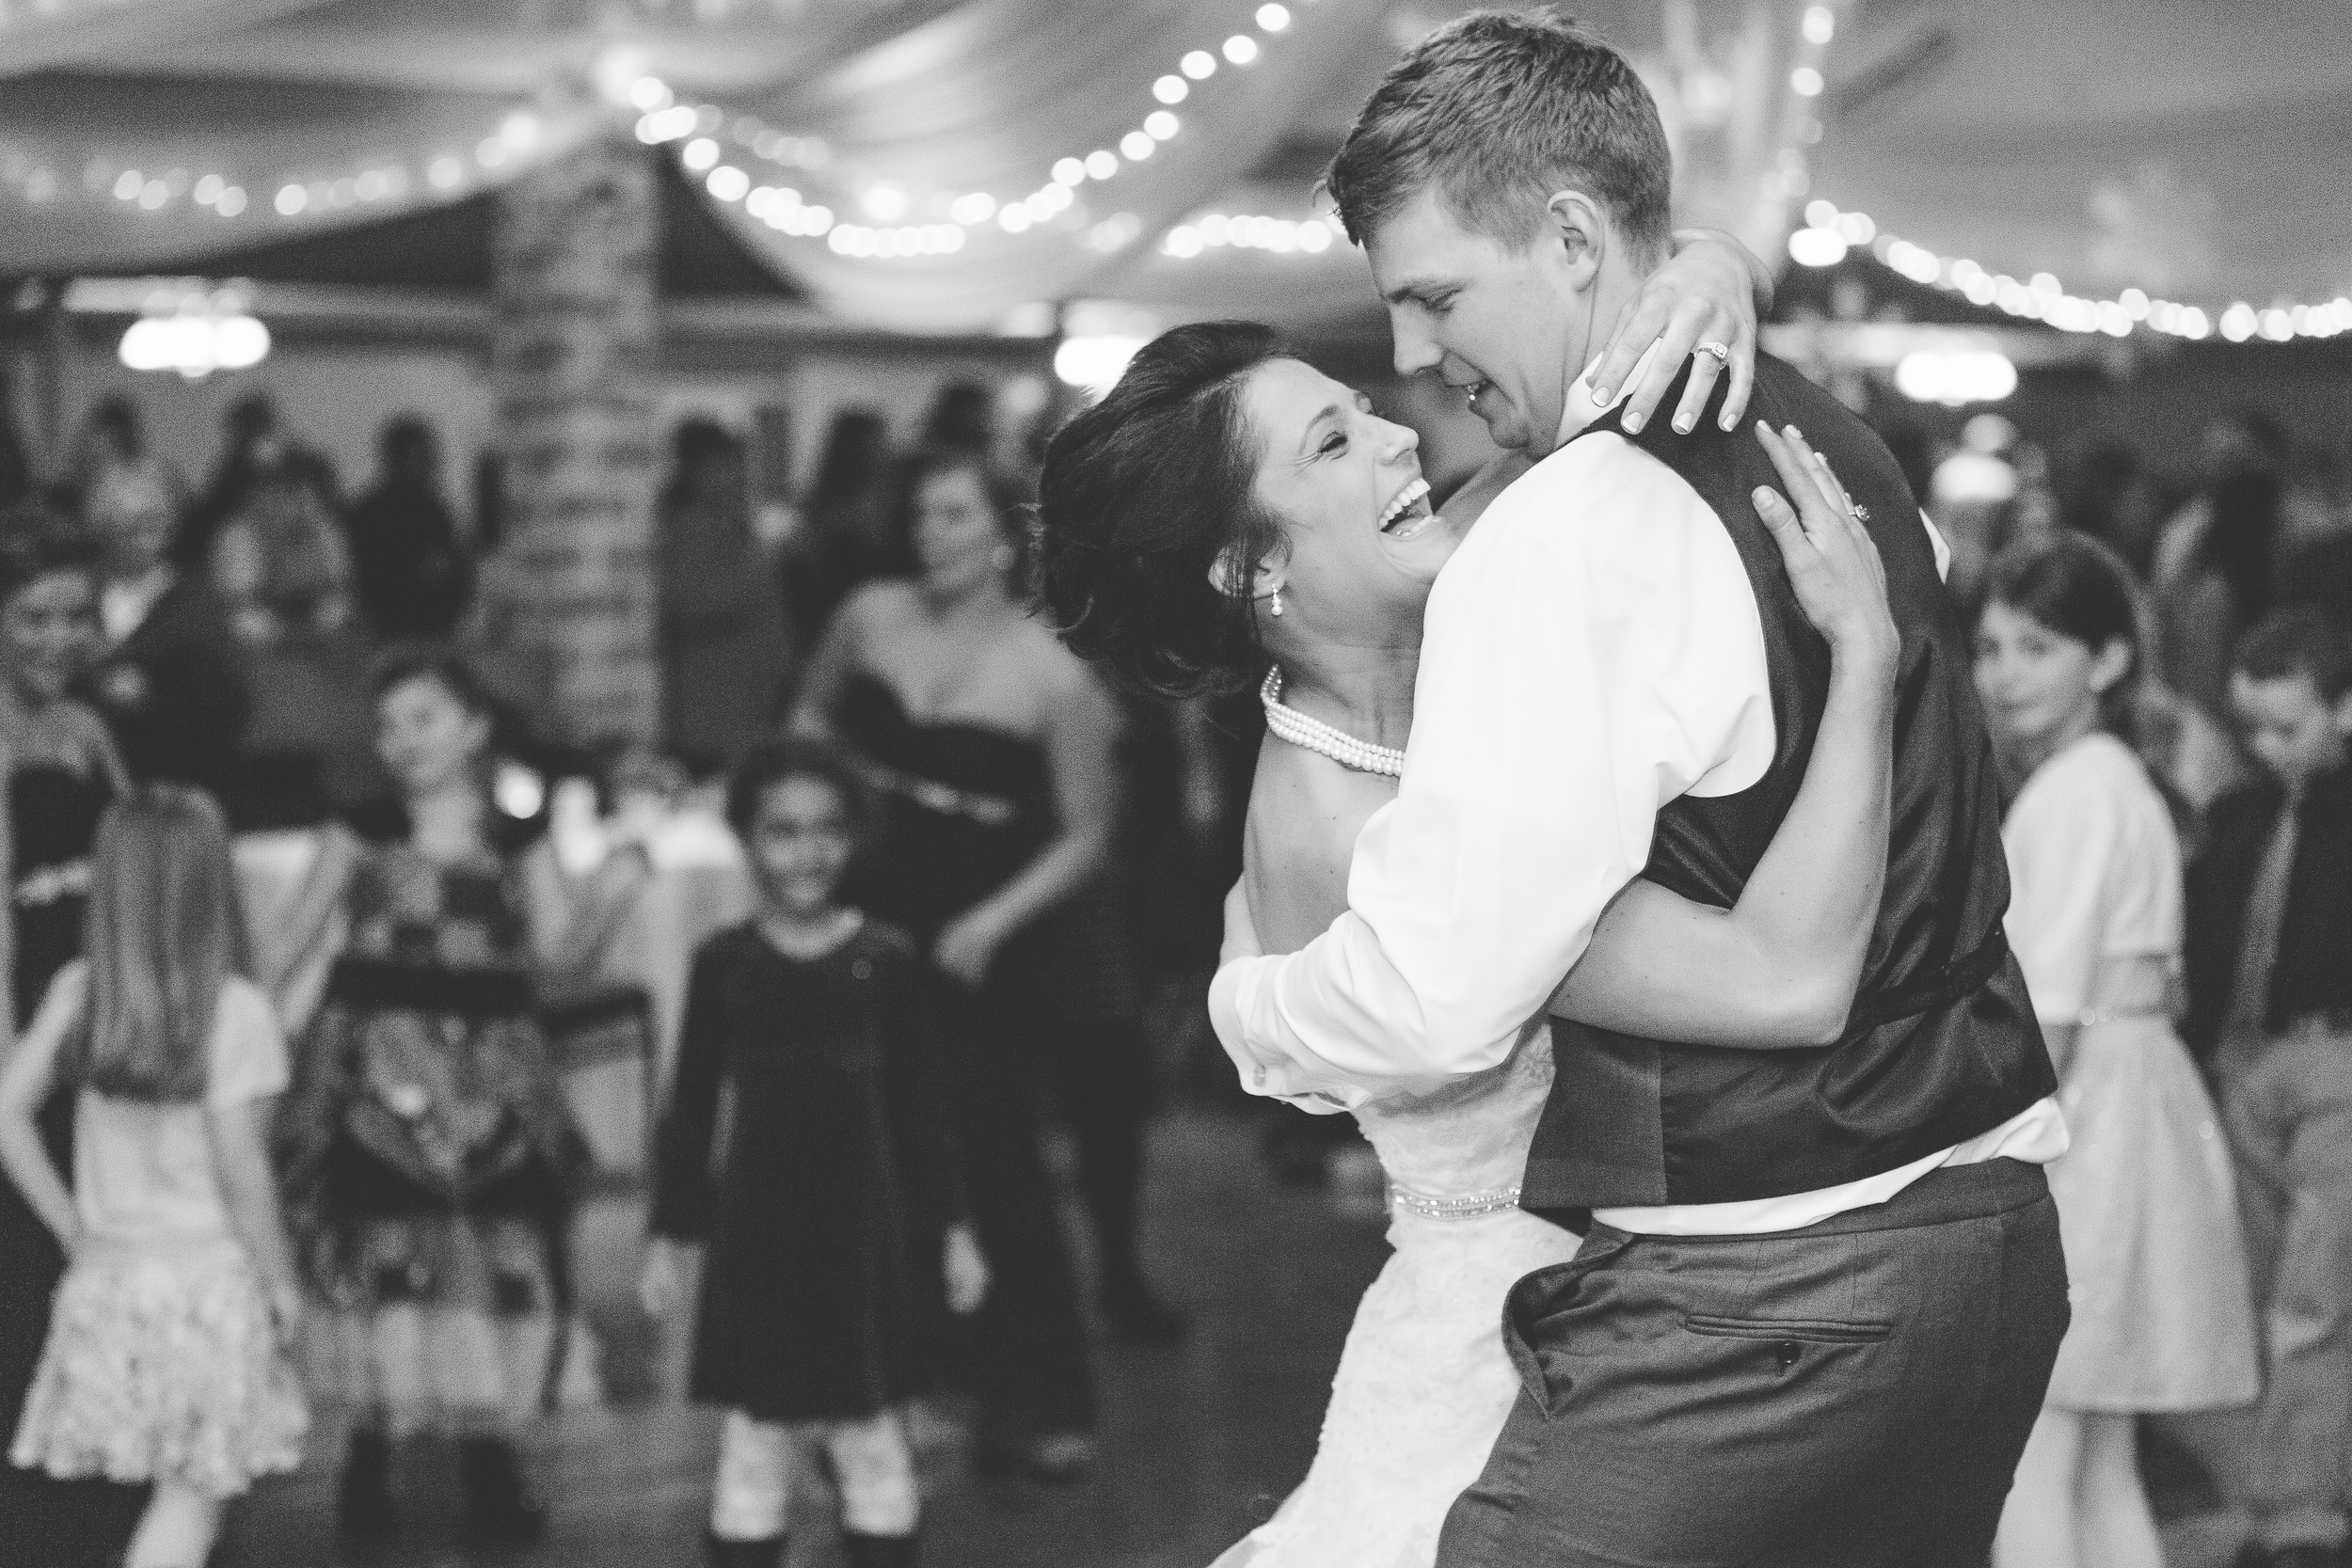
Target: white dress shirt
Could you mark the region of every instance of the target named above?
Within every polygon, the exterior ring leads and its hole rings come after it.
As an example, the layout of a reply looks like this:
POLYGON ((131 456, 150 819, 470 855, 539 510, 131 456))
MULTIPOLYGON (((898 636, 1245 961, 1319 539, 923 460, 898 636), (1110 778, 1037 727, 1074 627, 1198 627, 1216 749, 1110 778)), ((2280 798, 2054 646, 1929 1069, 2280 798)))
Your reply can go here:
MULTIPOLYGON (((1222 966, 1210 990, 1211 1020, 1253 1092, 1346 1107, 1485 1069, 1502 1061, 1583 951, 1605 906, 1647 863, 1657 811, 1681 795, 1731 795, 1757 782, 1771 764, 1775 740, 1760 614, 1730 533, 1686 480, 1613 432, 1566 441, 1597 413, 1582 377, 1572 389, 1561 446, 1499 496, 1440 574, 1428 601, 1412 731, 1397 799, 1368 819, 1351 861, 1348 911, 1306 947, 1290 955, 1237 958, 1222 966)), ((1860 1184, 1743 1204, 1607 1211, 1597 1219, 1646 1233, 1724 1234, 1791 1228, 1887 1197, 1937 1164, 1972 1157, 2055 1158, 2064 1142, 2054 1101, 1981 1138, 1860 1184)))

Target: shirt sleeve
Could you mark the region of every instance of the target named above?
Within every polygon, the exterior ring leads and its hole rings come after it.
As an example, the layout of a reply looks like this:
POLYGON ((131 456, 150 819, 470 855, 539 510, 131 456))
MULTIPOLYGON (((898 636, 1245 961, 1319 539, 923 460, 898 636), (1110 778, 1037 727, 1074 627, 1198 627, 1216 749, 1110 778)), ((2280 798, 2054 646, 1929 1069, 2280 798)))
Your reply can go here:
POLYGON ((2042 766, 2060 770, 2028 782, 2004 825, 2003 836, 2012 887, 2004 929, 2026 978, 2038 1018, 2047 1024, 2073 1024, 2089 1006, 2091 983, 2104 948, 2108 875, 2119 847, 2119 813, 2088 788, 2079 758, 2061 756, 2042 766))
POLYGON ((224 986, 215 1020, 205 1101, 215 1107, 231 1106, 281 1094, 288 1086, 291 1074, 286 1042, 266 995, 251 982, 234 976, 224 986))
POLYGON ((727 939, 724 933, 706 943, 693 959, 669 1098, 657 1124, 649 1232, 670 1238, 695 1242, 707 1235, 716 1197, 711 1167, 725 1067, 727 1015, 727 939))
POLYGON ((1613 434, 1595 434, 1558 451, 1503 493, 1445 568, 1429 600, 1412 732, 1398 799, 1371 817, 1354 850, 1347 912, 1307 947, 1287 956, 1233 958, 1212 983, 1211 1019, 1248 1083, 1263 1095, 1327 1092, 1352 1105, 1499 1063, 1584 949, 1603 907, 1645 863, 1658 808, 1684 793, 1728 794, 1754 783, 1769 765, 1774 740, 1759 613, 1736 548, 1723 524, 1681 477, 1613 434))

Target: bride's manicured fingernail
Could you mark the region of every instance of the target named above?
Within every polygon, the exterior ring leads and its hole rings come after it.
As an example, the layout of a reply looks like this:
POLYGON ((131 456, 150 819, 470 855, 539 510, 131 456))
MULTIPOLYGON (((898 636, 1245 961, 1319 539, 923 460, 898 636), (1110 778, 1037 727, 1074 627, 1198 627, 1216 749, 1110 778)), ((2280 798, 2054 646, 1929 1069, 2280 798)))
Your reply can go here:
POLYGON ((1592 397, 1596 404, 1605 405, 1611 399, 1612 394, 1611 389, 1605 387, 1596 385, 1592 390, 1592 397))
POLYGON ((1638 433, 1644 423, 1644 417, 1637 412, 1629 412, 1623 419, 1623 427, 1629 433, 1638 433))
POLYGON ((1695 421, 1688 416, 1677 417, 1675 422, 1675 428, 1678 434, 1689 434, 1695 421))

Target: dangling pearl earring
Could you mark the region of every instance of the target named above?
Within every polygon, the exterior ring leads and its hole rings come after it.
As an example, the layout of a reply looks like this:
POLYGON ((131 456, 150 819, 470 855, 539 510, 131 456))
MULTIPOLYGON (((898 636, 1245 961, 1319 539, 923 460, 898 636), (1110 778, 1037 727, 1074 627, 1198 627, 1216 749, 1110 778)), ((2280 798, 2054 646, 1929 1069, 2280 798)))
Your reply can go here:
POLYGON ((1277 587, 1272 593, 1270 604, 1270 614, 1278 619, 1284 613, 1280 588, 1277 587))

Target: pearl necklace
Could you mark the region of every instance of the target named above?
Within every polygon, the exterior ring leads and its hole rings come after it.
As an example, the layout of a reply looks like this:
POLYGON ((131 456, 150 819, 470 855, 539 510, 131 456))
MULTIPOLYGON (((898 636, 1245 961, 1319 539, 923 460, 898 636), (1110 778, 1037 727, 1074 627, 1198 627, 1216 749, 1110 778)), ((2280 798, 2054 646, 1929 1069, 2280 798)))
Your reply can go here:
POLYGON ((1259 691, 1270 732, 1283 740, 1327 757, 1353 770, 1392 778, 1401 777, 1406 754, 1403 750, 1376 745, 1356 737, 1281 703, 1282 678, 1279 666, 1269 669, 1259 691))

